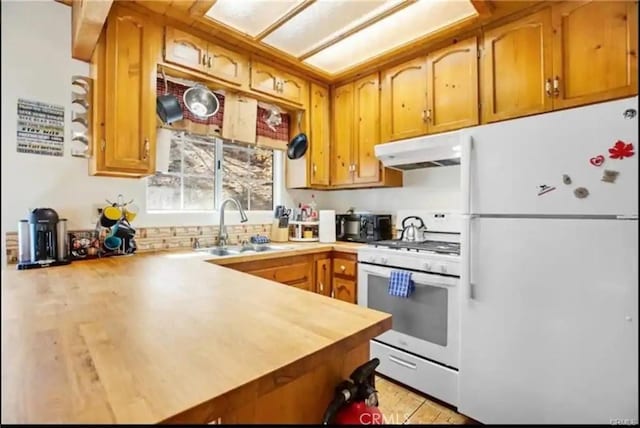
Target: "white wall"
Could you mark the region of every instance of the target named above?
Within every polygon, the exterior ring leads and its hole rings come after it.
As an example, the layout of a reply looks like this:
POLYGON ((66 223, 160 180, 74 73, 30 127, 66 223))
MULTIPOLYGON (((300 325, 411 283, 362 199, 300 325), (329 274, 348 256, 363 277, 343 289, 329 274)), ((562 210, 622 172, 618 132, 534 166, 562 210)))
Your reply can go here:
POLYGON ((315 192, 320 207, 326 209, 334 209, 340 214, 352 207, 357 211, 369 211, 395 214, 398 209, 409 210, 432 210, 457 211, 461 210, 460 191, 460 166, 449 166, 406 171, 404 175, 404 186, 400 188, 370 189, 315 192))

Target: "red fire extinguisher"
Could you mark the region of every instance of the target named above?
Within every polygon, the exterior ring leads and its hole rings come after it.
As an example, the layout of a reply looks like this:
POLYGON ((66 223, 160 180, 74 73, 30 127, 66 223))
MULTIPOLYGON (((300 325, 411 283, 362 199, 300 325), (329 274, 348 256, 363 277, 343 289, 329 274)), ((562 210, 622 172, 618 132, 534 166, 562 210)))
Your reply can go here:
POLYGON ((378 403, 377 392, 375 388, 375 378, 374 373, 375 369, 380 363, 379 358, 375 358, 355 369, 350 376, 351 381, 347 380, 342 382, 337 386, 334 398, 326 410, 323 420, 323 425, 368 425, 372 424, 379 425, 383 425, 383 416, 378 407, 378 403))

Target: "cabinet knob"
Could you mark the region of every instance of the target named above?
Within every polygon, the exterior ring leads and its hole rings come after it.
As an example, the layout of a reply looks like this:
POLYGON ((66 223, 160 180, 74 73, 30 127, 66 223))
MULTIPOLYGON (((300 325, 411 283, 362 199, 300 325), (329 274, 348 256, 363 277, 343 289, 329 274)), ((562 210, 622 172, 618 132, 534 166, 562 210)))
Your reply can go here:
POLYGON ((319 282, 319 289, 322 293, 323 289, 324 289, 323 284, 322 282, 319 282))
POLYGON ((202 65, 206 65, 207 57, 207 55, 205 54, 203 54, 202 59, 202 65))
POLYGON ((346 270, 346 266, 342 265, 340 266, 340 270, 344 272, 346 270))
POLYGON ((148 138, 145 138, 144 143, 144 151, 143 160, 147 160, 149 156, 150 147, 148 138))
POLYGON ((553 81, 553 92, 555 97, 557 97, 560 95, 559 82, 559 78, 560 77, 556 76, 553 81))
POLYGON ((314 162, 312 169, 314 175, 316 174, 317 170, 317 166, 314 162))
POLYGON ((426 117, 427 121, 431 121, 431 111, 432 113, 431 109, 427 109, 426 112, 426 117))
POLYGON ((210 55, 208 58, 208 68, 211 68, 212 66, 212 58, 210 55))

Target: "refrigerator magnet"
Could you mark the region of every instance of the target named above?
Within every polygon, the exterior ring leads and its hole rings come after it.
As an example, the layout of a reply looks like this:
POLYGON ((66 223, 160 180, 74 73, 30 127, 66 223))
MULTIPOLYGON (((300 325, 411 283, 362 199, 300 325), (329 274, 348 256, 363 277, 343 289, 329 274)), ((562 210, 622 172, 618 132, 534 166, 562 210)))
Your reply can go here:
POLYGON ((590 158, 589 163, 590 161, 591 165, 598 167, 602 165, 604 163, 605 159, 606 158, 602 155, 600 155, 590 158))
POLYGON ((608 150, 610 154, 609 157, 613 159, 619 159, 621 160, 628 157, 632 157, 635 153, 634 152, 633 144, 624 142, 619 140, 608 150))
POLYGON ((604 170, 603 173, 603 177, 602 175, 601 181, 608 183, 614 183, 618 177, 619 173, 618 171, 608 170, 604 170))
POLYGON ((540 196, 550 192, 556 189, 555 187, 546 185, 547 184, 543 184, 538 186, 539 190, 538 192, 538 196, 540 196))
POLYGON ((635 109, 629 108, 631 109, 626 109, 623 113, 623 117, 626 119, 632 119, 637 115, 637 111, 635 109))
POLYGON ((589 194, 589 192, 586 188, 582 187, 579 187, 574 190, 574 194, 576 198, 582 199, 586 198, 589 194))
POLYGON ((566 185, 568 185, 572 184, 572 181, 569 175, 565 174, 564 173, 562 177, 563 183, 566 185))

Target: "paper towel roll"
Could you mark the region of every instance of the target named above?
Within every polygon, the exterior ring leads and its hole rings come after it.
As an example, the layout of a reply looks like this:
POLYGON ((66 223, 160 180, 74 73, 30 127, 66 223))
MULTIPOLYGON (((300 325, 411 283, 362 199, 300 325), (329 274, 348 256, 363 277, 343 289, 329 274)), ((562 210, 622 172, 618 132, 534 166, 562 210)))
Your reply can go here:
POLYGON ((332 243, 336 242, 336 235, 335 214, 335 210, 319 210, 319 242, 326 243, 332 243))

